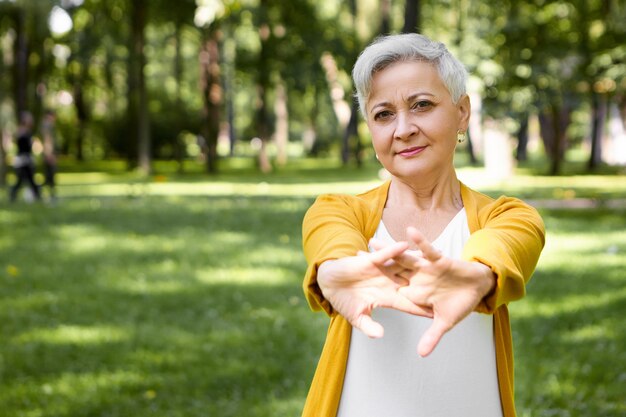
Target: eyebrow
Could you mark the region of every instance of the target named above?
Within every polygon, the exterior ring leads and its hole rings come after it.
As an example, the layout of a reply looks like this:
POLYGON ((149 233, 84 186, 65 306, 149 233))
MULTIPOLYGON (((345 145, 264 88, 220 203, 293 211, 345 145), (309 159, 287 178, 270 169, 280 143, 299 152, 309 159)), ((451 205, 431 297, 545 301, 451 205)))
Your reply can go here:
MULTIPOLYGON (((416 99, 417 97, 425 95, 431 97, 436 98, 436 95, 426 92, 418 92, 407 97, 407 101, 412 101, 416 99)), ((369 111, 370 115, 376 108, 381 107, 386 107, 390 105, 390 103, 385 101, 375 104, 369 111)))

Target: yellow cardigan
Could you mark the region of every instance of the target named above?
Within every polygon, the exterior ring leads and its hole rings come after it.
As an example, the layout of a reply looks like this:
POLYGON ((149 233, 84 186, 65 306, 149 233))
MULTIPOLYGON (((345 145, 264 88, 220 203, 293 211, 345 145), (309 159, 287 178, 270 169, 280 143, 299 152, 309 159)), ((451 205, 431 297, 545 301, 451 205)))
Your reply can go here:
MULTIPOLYGON (((536 210, 518 199, 503 197, 494 200, 461 184, 461 195, 466 212, 471 235, 464 248, 462 256, 464 260, 480 262, 490 267, 497 277, 496 289, 481 302, 475 311, 494 315, 494 328, 497 370, 500 394, 504 417, 514 417, 513 352, 507 303, 522 298, 525 294, 525 286, 533 273, 545 241, 544 223, 536 210)), ((303 287, 308 303, 313 310, 323 310, 331 317, 326 341, 304 406, 303 417, 335 417, 337 412, 342 392, 351 335, 351 326, 343 317, 335 312, 330 304, 322 295, 316 280, 317 269, 323 261, 355 255, 358 250, 368 250, 368 242, 378 227, 387 198, 390 181, 359 196, 337 195, 321 195, 307 212, 303 222, 303 247, 308 264, 303 287)))

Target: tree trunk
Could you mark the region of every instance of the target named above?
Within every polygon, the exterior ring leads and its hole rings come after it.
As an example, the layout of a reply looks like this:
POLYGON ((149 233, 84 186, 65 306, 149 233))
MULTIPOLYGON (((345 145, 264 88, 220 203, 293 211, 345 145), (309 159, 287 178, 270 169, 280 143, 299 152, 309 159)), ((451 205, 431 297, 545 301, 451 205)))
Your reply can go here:
POLYGON ((421 29, 421 21, 420 4, 420 0, 406 0, 405 6, 404 17, 404 25, 402 31, 404 33, 420 33, 421 29))
POLYGON ((592 117, 591 136, 590 140, 591 150, 590 157, 588 161, 587 167, 589 171, 593 171, 601 165, 602 161, 602 147, 604 127, 607 113, 607 100, 606 96, 592 91, 592 117))
POLYGON ((28 70, 28 46, 25 19, 25 12, 21 7, 15 8, 15 25, 16 35, 13 48, 14 58, 13 74, 14 86, 15 114, 18 119, 21 113, 28 110, 27 96, 28 70))
POLYGON ((228 132, 229 153, 230 157, 235 155, 236 134, 235 131, 235 110, 234 106, 235 88, 235 74, 236 44, 231 30, 228 26, 224 34, 223 49, 223 61, 221 67, 223 71, 223 75, 222 80, 223 84, 227 126, 228 132))
MULTIPOLYGON (((176 85, 176 110, 178 114, 177 120, 182 120, 183 106, 181 88, 182 83, 183 65, 181 42, 181 35, 182 23, 180 20, 176 20, 175 25, 174 39, 175 45, 174 70, 176 85)), ((177 134, 174 140, 174 156, 178 166, 178 173, 184 173, 184 165, 185 145, 182 141, 180 134, 177 134)))
POLYGON ((520 126, 517 133, 518 145, 516 151, 516 161, 527 161, 528 132, 528 126, 529 120, 527 114, 525 114, 520 122, 520 126))
POLYGON ((133 161, 136 156, 139 168, 146 175, 151 172, 151 144, 149 128, 149 121, 148 102, 144 71, 146 60, 144 51, 145 39, 145 29, 147 21, 147 2, 143 0, 132 0, 131 5, 131 44, 129 58, 129 101, 129 131, 131 135, 129 142, 129 157, 131 161, 131 166, 135 166, 133 161))
MULTIPOLYGON (((82 85, 84 77, 81 75, 74 81, 74 88, 73 92, 74 104, 76 111, 78 122, 78 127, 76 137, 76 158, 79 162, 84 160, 84 139, 88 116, 87 109, 84 100, 82 85)), ((88 71, 81 69, 81 74, 83 74, 88 71)))
POLYGON ((560 173, 564 150, 564 141, 565 137, 561 122, 562 110, 557 104, 551 104, 551 111, 553 135, 553 145, 551 159, 550 175, 557 175, 560 173))
POLYGON ((561 163, 564 157, 566 145, 566 131, 570 121, 570 110, 566 107, 553 103, 547 110, 539 114, 540 129, 540 133, 544 146, 547 155, 550 160, 550 174, 553 175, 560 173, 561 163))
POLYGON ((267 23, 267 0, 261 0, 260 11, 263 15, 261 19, 261 24, 259 28, 259 34, 261 45, 258 59, 257 76, 257 102, 255 116, 255 129, 260 142, 258 157, 258 166, 261 172, 266 173, 270 172, 272 168, 267 151, 266 145, 270 135, 270 126, 268 118, 268 93, 270 86, 270 76, 271 70, 269 66, 270 60, 269 42, 271 34, 271 30, 267 23))
POLYGON ((218 163, 217 144, 219 132, 220 112, 219 112, 222 99, 222 91, 220 80, 219 30, 215 27, 211 26, 205 32, 205 39, 203 43, 203 49, 200 55, 202 79, 202 85, 204 108, 204 133, 207 146, 206 163, 208 173, 216 173, 218 170, 218 163))
POLYGON ((381 22, 381 28, 380 33, 383 35, 389 34, 391 30, 391 0, 380 0, 381 22))
POLYGON ((269 136, 270 127, 268 122, 267 99, 266 88, 260 84, 257 85, 258 97, 258 102, 255 117, 255 124, 257 136, 260 141, 260 145, 258 155, 258 166, 261 172, 268 173, 272 171, 272 167, 267 152, 267 139, 269 136))
POLYGON ((317 86, 314 83, 311 87, 311 93, 314 98, 310 113, 308 115, 307 125, 301 137, 304 151, 307 156, 317 156, 317 133, 316 129, 319 112, 319 100, 317 100, 318 94, 317 86))
POLYGON ((356 99, 353 99, 351 110, 351 115, 348 123, 344 131, 342 143, 342 163, 347 166, 352 153, 354 156, 358 167, 362 166, 362 149, 358 133, 358 119, 359 107, 356 99), (355 140, 354 147, 351 146, 351 141, 355 140))
POLYGON ((277 149, 276 163, 281 166, 286 165, 288 157, 287 149, 289 136, 288 127, 289 126, 288 117, 287 95, 284 83, 281 80, 276 87, 276 99, 274 107, 276 118, 275 141, 277 149))
POLYGON ((9 143, 11 139, 8 131, 6 130, 3 124, 0 127, 0 188, 4 188, 7 184, 7 174, 8 172, 7 157, 5 145, 9 143))
POLYGON ((470 161, 470 164, 473 166, 477 165, 478 161, 475 154, 474 149, 474 147, 472 139, 471 129, 467 129, 469 130, 466 132, 467 146, 467 150, 470 161))

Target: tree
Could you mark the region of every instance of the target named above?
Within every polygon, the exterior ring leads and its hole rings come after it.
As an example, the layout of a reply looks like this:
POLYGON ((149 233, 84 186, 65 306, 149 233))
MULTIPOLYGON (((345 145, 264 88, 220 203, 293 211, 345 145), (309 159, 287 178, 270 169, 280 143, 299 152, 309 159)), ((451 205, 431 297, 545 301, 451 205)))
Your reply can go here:
MULTIPOLYGON (((131 158, 137 155, 137 163, 141 171, 145 174, 151 173, 151 144, 149 126, 148 100, 144 70, 146 65, 146 59, 144 50, 145 44, 145 30, 148 18, 148 3, 144 0, 130 0, 130 19, 131 35, 129 41, 128 78, 129 131, 132 135, 136 135, 136 149, 133 145, 129 154, 131 158)), ((135 142, 131 138, 131 143, 135 142)), ((134 161, 130 161, 132 166, 134 161)))
POLYGON ((405 4, 404 19, 404 25, 402 31, 404 33, 414 33, 412 32, 421 33, 421 15, 420 11, 421 7, 421 3, 420 0, 406 0, 405 4))
POLYGON ((490 45, 496 46, 493 56, 497 71, 484 72, 488 112, 503 115, 502 108, 512 115, 525 115, 532 111, 538 113, 541 124, 541 135, 550 163, 549 173, 560 174, 562 160, 571 141, 569 128, 572 111, 587 105, 591 110, 589 133, 593 145, 591 158, 597 163, 599 152, 599 133, 604 123, 603 111, 606 94, 617 88, 624 71, 609 71, 619 60, 620 53, 615 53, 624 42, 624 30, 618 22, 623 21, 625 10, 619 7, 607 14, 607 2, 578 0, 564 1, 560 0, 539 4, 523 2, 494 2, 491 9, 485 11, 491 14, 489 18, 492 23, 486 36, 490 45))
POLYGON ((206 157, 207 171, 210 173, 216 173, 218 169, 217 162, 217 140, 219 132, 220 116, 220 108, 223 96, 220 78, 220 41, 219 39, 220 33, 218 29, 217 22, 213 22, 210 26, 203 31, 203 43, 202 50, 200 54, 201 74, 201 88, 204 106, 203 113, 203 131, 206 144, 206 157))

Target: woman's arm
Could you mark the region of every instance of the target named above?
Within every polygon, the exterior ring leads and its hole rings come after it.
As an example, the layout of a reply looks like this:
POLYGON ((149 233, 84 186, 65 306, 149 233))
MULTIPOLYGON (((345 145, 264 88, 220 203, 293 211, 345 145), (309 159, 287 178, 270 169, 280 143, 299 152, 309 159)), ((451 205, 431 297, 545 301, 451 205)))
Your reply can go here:
POLYGON ((409 313, 432 317, 432 312, 423 309, 411 303, 403 296, 397 293, 397 289, 409 282, 396 275, 402 270, 392 260, 407 249, 407 243, 400 243, 370 254, 366 237, 376 220, 371 218, 371 206, 354 197, 337 195, 324 195, 319 197, 307 212, 303 222, 303 249, 309 266, 304 279, 303 288, 311 308, 315 310, 323 309, 330 315, 339 314, 348 320, 351 325, 361 330, 370 337, 382 337, 383 330, 381 326, 371 320, 371 311, 377 307, 393 308, 409 313))
POLYGON ((356 255, 358 251, 368 251, 368 243, 363 233, 359 218, 355 212, 354 204, 348 201, 346 197, 333 195, 321 195, 307 211, 304 217, 302 226, 303 250, 308 266, 303 283, 303 290, 310 306, 314 311, 323 310, 330 316, 336 313, 333 307, 323 294, 318 284, 318 270, 324 262, 356 255))
POLYGON ((493 313, 500 306, 519 299, 525 295, 525 288, 534 271, 545 243, 545 229, 543 221, 536 209, 518 199, 509 197, 500 197, 478 211, 479 230, 472 233, 463 250, 462 259, 483 264, 489 267, 496 277, 496 284, 492 292, 487 295, 477 307, 477 311, 485 313, 493 313))

